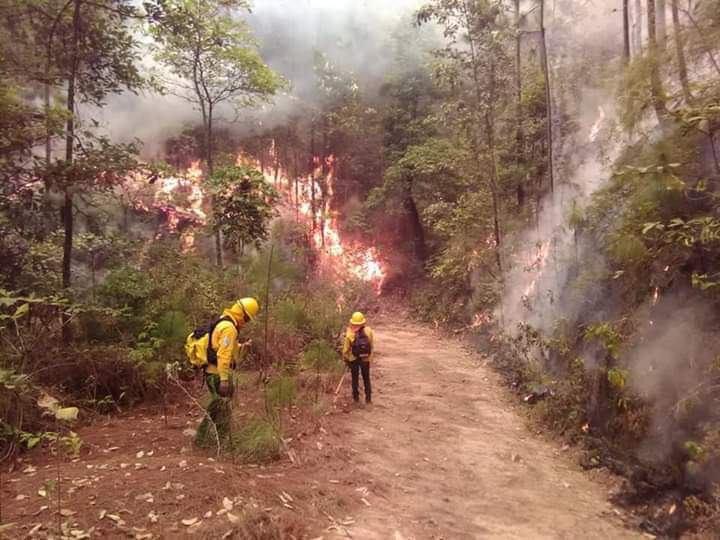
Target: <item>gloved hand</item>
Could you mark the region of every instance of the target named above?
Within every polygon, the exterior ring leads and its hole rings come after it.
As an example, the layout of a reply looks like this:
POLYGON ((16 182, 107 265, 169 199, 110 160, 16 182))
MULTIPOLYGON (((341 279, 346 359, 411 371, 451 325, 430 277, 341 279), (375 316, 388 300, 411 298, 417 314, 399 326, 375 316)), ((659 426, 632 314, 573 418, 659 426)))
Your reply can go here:
POLYGON ((226 380, 220 382, 218 389, 218 394, 222 397, 228 398, 232 396, 232 387, 230 381, 226 380))

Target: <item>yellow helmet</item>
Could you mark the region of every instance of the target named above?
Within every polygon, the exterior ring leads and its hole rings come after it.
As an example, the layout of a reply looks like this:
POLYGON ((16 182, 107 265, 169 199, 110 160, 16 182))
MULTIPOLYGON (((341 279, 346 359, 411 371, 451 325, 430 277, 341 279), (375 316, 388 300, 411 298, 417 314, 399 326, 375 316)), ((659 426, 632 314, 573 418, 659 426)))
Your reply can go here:
POLYGON ((362 312, 355 312, 352 316, 350 320, 350 324, 353 325, 362 325, 366 324, 366 319, 362 312))
POLYGON ((230 312, 239 319, 251 320, 255 319, 260 309, 258 301, 254 298, 243 298, 238 301, 230 308, 230 312))

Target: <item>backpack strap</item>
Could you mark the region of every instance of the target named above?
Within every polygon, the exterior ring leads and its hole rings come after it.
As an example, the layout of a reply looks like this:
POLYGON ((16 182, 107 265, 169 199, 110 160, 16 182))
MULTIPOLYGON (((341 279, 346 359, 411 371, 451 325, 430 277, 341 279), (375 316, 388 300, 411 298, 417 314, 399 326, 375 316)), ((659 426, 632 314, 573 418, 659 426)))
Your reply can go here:
POLYGON ((215 321, 210 329, 208 333, 208 339, 207 360, 209 365, 217 366, 217 351, 212 347, 213 334, 216 328, 220 323, 225 322, 231 322, 237 331, 237 326, 232 318, 228 316, 224 316, 215 321))

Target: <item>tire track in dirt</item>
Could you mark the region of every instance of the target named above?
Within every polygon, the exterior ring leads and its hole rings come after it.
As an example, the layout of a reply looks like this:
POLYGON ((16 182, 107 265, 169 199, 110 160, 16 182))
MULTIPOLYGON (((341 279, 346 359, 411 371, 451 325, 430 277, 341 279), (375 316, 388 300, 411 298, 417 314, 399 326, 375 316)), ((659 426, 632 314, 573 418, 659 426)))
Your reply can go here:
POLYGON ((354 516, 355 524, 331 538, 393 539, 536 538, 639 538, 643 535, 625 528, 607 499, 607 489, 590 478, 554 445, 529 433, 525 420, 515 411, 496 374, 455 342, 439 338, 427 329, 395 323, 377 326, 378 358, 373 368, 374 406, 345 415, 349 426, 347 443, 355 450, 352 476, 358 484, 368 486, 367 506, 354 516))

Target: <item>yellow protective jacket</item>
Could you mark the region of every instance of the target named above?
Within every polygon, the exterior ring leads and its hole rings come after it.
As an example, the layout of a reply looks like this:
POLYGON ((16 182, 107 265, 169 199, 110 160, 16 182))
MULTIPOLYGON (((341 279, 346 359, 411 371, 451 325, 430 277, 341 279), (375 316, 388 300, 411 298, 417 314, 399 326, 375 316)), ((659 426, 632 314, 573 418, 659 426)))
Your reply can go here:
MULTIPOLYGON (((348 327, 343 341, 342 354, 343 358, 346 362, 350 362, 354 360, 352 353, 352 345, 354 342, 356 334, 351 327, 348 327)), ((363 330, 370 340, 371 346, 371 353, 367 360, 368 362, 374 357, 375 347, 374 334, 370 327, 364 325, 363 330)))
POLYGON ((230 377, 230 371, 239 358, 238 329, 243 326, 245 320, 238 320, 229 310, 225 310, 222 316, 231 318, 236 323, 234 324, 229 321, 222 321, 216 326, 212 336, 212 347, 217 353, 217 366, 208 364, 206 369, 207 373, 220 375, 220 381, 227 381, 230 377))

